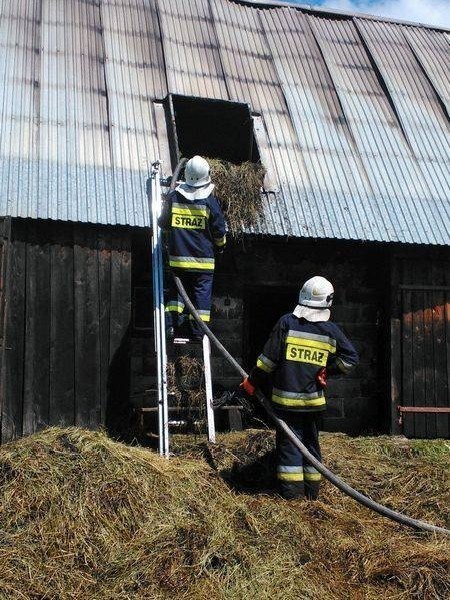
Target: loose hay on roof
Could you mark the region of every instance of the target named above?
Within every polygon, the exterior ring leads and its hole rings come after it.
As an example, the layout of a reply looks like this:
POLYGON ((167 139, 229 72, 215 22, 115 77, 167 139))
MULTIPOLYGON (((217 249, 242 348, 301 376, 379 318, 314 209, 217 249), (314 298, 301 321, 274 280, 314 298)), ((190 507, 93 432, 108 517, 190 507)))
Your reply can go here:
MULTIPOLYGON (((390 522, 364 509, 327 484, 320 502, 285 502, 276 496, 245 491, 245 478, 239 482, 242 491, 235 493, 233 479, 247 468, 247 481, 251 480, 252 461, 264 462, 273 450, 272 432, 252 432, 220 436, 218 446, 208 447, 203 443, 174 440, 173 448, 184 453, 169 461, 148 450, 118 444, 101 432, 53 428, 0 448, 0 597, 7 599, 154 599, 235 600, 246 599, 373 600, 382 598, 441 600, 449 596, 449 539, 419 534, 390 522)), ((382 502, 442 525, 449 525, 449 483, 450 451, 445 442, 431 442, 429 446, 374 438, 352 439, 342 435, 323 435, 324 460, 350 483, 382 502)))
POLYGON ((265 169, 261 163, 244 162, 238 165, 223 160, 207 158, 211 169, 211 177, 215 187, 215 193, 221 205, 231 232, 237 234, 242 233, 243 229, 255 227, 258 223, 264 217, 262 191, 265 173, 265 169))

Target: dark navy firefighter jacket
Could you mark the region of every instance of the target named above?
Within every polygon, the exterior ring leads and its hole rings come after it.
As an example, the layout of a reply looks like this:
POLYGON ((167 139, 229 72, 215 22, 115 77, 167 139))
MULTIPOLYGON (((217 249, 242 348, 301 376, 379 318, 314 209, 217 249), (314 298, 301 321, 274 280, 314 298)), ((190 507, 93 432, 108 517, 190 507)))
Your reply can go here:
POLYGON ((226 231, 224 217, 217 200, 213 194, 203 199, 189 200, 174 189, 166 198, 162 213, 158 222, 161 228, 170 231, 169 242, 169 267, 195 272, 214 272, 214 250, 225 246, 226 240, 226 231))
POLYGON ((326 400, 323 389, 316 380, 317 373, 322 367, 326 367, 329 374, 346 373, 359 363, 357 351, 337 325, 329 321, 319 322, 310 322, 291 313, 283 316, 275 326, 250 376, 250 382, 260 386, 265 378, 264 374, 271 374, 273 387, 271 398, 274 408, 298 412, 309 412, 325 410, 326 400))

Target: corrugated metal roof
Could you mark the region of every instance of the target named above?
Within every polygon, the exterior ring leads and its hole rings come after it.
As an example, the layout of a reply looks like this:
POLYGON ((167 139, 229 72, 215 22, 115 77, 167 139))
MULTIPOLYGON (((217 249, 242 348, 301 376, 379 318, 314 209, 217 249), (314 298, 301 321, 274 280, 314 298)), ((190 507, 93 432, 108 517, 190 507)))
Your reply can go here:
POLYGON ((148 226, 146 183, 151 161, 168 153, 160 101, 169 93, 248 102, 254 112, 260 113, 268 142, 262 157, 274 167, 278 191, 266 198, 266 216, 257 231, 274 235, 449 244, 449 206, 449 39, 446 30, 280 5, 219 0, 18 0, 14 3, 0 0, 0 180, 1 186, 0 215, 148 226))

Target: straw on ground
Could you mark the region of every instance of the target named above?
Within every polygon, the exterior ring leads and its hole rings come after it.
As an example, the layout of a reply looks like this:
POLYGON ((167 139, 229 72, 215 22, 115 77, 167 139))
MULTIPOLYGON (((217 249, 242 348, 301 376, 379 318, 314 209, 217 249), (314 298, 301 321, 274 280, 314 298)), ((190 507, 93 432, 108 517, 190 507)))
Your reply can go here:
MULTIPOLYGON (((67 599, 118 599, 170 598, 185 599, 305 599, 446 598, 450 592, 449 569, 450 541, 410 531, 367 511, 325 483, 321 502, 284 502, 273 493, 272 466, 273 434, 262 431, 225 435, 217 446, 209 446, 201 439, 174 438, 173 448, 181 455, 168 461, 149 450, 117 443, 102 433, 56 427, 0 448, 0 597, 13 600, 26 598, 67 599)), ((322 441, 325 459, 332 469, 372 497, 416 517, 448 527, 450 521, 450 450, 446 442, 411 442, 381 437, 352 439, 342 435, 324 435, 322 441)))

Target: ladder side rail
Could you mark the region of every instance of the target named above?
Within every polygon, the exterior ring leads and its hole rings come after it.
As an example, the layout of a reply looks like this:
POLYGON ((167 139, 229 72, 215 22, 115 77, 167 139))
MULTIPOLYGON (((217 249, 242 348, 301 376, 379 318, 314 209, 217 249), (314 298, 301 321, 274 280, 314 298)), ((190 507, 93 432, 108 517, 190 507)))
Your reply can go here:
POLYGON ((205 378, 206 405, 207 413, 208 442, 212 443, 216 443, 215 421, 214 419, 213 400, 212 378, 211 373, 211 348, 209 339, 207 335, 203 335, 202 343, 203 347, 203 359, 205 378))
POLYGON ((152 274, 153 308, 154 334, 154 347, 157 360, 157 386, 158 412, 159 453, 162 454, 162 439, 161 435, 163 430, 162 417, 162 412, 160 408, 160 399, 161 395, 160 382, 160 357, 159 348, 160 330, 159 307, 159 292, 158 287, 159 283, 159 279, 157 275, 158 268, 157 261, 157 254, 156 250, 157 242, 156 236, 158 231, 155 186, 155 180, 157 175, 154 164, 152 165, 151 178, 151 191, 150 204, 152 228, 151 232, 152 274))
POLYGON ((162 240, 162 232, 158 225, 158 218, 161 213, 162 204, 161 199, 160 172, 160 161, 155 161, 152 166, 151 193, 152 239, 153 298, 154 302, 154 326, 155 348, 157 359, 157 368, 158 414, 159 454, 168 457, 169 451, 168 418, 167 371, 167 363, 165 329, 164 296, 162 240))
MULTIPOLYGON (((167 380, 167 351, 166 346, 165 323, 164 286, 163 253, 162 249, 163 237, 162 231, 158 227, 158 240, 157 251, 159 270, 158 268, 159 285, 158 283, 159 297, 159 304, 160 308, 159 312, 160 326, 160 359, 161 393, 163 436, 163 449, 162 453, 165 457, 169 457, 169 426, 168 403, 167 380)), ((159 215, 161 211, 162 202, 161 195, 160 179, 158 174, 156 185, 157 185, 157 197, 159 200, 159 215)))

